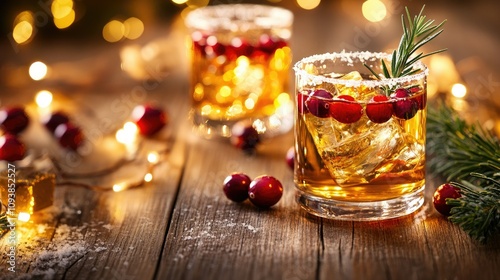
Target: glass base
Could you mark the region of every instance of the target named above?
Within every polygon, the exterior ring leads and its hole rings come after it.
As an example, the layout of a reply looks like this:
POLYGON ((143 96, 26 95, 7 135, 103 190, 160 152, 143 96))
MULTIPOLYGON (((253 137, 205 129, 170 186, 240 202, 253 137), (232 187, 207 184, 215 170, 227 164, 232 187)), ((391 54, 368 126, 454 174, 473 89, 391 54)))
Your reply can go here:
POLYGON ((301 208, 311 214, 324 218, 341 220, 364 221, 374 221, 395 218, 407 215, 419 209, 424 203, 424 186, 416 192, 401 197, 388 200, 372 202, 349 202, 316 197, 301 191, 297 191, 297 201, 301 208))
MULTIPOLYGON (((260 133, 263 139, 270 138, 287 133, 293 128, 293 113, 288 113, 286 114, 275 114, 270 116, 259 118, 252 118, 250 119, 254 128, 260 133)), ((218 120, 212 120, 195 112, 191 112, 191 117, 194 127, 194 131, 198 134, 208 139, 217 138, 227 138, 231 137, 233 125, 241 120, 224 121, 218 120)))

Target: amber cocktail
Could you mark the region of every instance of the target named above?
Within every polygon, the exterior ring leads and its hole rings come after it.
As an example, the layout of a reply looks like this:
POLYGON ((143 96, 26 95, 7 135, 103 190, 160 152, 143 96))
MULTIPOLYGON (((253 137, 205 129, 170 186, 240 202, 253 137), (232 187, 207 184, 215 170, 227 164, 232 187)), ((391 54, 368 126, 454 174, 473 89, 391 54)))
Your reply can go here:
POLYGON ((302 208, 315 215, 330 218, 350 220, 374 220, 392 218, 408 214, 417 210, 424 202, 423 192, 425 184, 425 134, 426 112, 426 67, 420 62, 415 64, 416 74, 400 78, 378 79, 367 69, 366 64, 380 73, 380 59, 390 61, 391 56, 387 54, 366 52, 342 53, 316 55, 302 59, 294 67, 296 75, 296 102, 295 119, 296 161, 294 174, 295 184, 298 190, 297 199, 302 208))
POLYGON ((186 24, 190 30, 192 45, 192 69, 191 73, 192 119, 199 132, 208 137, 217 136, 230 137, 233 123, 243 120, 251 120, 261 133, 281 133, 290 130, 293 125, 293 107, 289 92, 289 71, 292 57, 289 45, 293 16, 290 11, 278 7, 238 4, 240 5, 223 5, 204 7, 191 12, 187 17, 186 24))

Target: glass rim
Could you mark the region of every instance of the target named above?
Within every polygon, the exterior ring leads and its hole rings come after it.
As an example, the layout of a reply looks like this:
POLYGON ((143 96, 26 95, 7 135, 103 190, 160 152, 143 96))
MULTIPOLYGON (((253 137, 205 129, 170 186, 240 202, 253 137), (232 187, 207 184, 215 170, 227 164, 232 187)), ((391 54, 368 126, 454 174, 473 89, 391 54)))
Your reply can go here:
POLYGON ((265 27, 271 28, 272 27, 283 28, 292 26, 294 16, 291 10, 281 7, 259 4, 221 4, 219 5, 215 5, 196 8, 188 13, 184 21, 187 27, 204 30, 224 30, 233 31, 236 25, 230 16, 235 16, 246 13, 247 17, 251 12, 255 13, 248 17, 252 19, 252 23, 260 28, 265 27))
POLYGON ((329 60, 339 59, 343 62, 347 62, 349 66, 352 65, 352 59, 357 58, 362 62, 373 61, 383 59, 390 62, 393 54, 382 52, 371 52, 367 51, 347 52, 343 51, 341 52, 325 53, 308 56, 303 58, 294 64, 293 69, 295 72, 296 76, 304 77, 316 84, 326 83, 343 85, 349 87, 358 87, 363 86, 371 88, 389 86, 389 87, 418 81, 428 76, 428 69, 425 64, 420 61, 415 62, 413 69, 423 70, 415 74, 401 77, 377 80, 349 80, 324 76, 307 72, 302 66, 309 63, 319 62, 329 60))

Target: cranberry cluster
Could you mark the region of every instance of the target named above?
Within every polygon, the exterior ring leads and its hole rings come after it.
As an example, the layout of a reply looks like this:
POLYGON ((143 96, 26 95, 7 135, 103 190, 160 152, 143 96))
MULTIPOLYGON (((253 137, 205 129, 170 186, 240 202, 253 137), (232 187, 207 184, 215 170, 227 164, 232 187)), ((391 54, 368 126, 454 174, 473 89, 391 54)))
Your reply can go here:
POLYGON ((252 58, 262 57, 266 58, 273 54, 277 49, 282 48, 288 45, 286 41, 276 36, 266 34, 262 34, 259 38, 257 44, 252 45, 243 38, 237 37, 233 38, 229 44, 223 44, 218 41, 216 36, 203 33, 199 31, 192 32, 192 38, 195 52, 200 54, 204 57, 215 57, 225 55, 229 60, 234 60, 240 56, 246 56, 252 58))
MULTIPOLYGON (((334 98, 332 94, 326 90, 322 89, 318 89, 313 91, 299 92, 297 96, 298 112, 301 114, 310 113, 315 116, 321 118, 326 118, 331 117, 340 122, 346 124, 357 122, 362 116, 363 112, 363 108, 352 96, 346 95, 341 95, 334 98)), ((370 120, 375 123, 384 123, 394 116, 400 119, 408 120, 414 117, 417 112, 425 108, 426 104, 426 97, 424 93, 413 97, 412 95, 420 91, 420 87, 416 86, 409 88, 399 88, 389 97, 382 95, 376 95, 369 101, 364 110, 370 120)))
POLYGON ((0 127, 4 133, 0 138, 0 160, 11 161, 15 161, 23 159, 26 153, 26 148, 22 141, 17 136, 28 127, 30 120, 23 107, 14 107, 2 108, 0 111, 0 127))
POLYGON ((252 180, 244 173, 233 173, 225 178, 223 188, 223 190, 227 198, 236 202, 243 202, 248 198, 252 204, 260 208, 268 208, 276 204, 281 199, 283 192, 283 188, 281 182, 272 176, 264 175, 259 176, 252 180))
MULTIPOLYGON (((21 160, 25 157, 26 151, 26 147, 18 137, 19 133, 23 131, 28 127, 30 120, 24 108, 19 106, 13 106, 15 107, 2 108, 0 111, 0 126, 5 134, 0 139, 0 160, 13 161, 21 160)), ((68 116, 62 112, 55 112, 41 119, 42 123, 48 131, 52 133, 62 147, 76 150, 80 147, 84 140, 84 136, 80 128, 69 121, 68 116)))
POLYGON ((82 131, 78 126, 71 122, 67 114, 61 111, 56 111, 49 115, 42 117, 41 122, 47 129, 51 134, 55 136, 61 146, 72 150, 76 150, 83 144, 84 140, 84 135, 82 131))

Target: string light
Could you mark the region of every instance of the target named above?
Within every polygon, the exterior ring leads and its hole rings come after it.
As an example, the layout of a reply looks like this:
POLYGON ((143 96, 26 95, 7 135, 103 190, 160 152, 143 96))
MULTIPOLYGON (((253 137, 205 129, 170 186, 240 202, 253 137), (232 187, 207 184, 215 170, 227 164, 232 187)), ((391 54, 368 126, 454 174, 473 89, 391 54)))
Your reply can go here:
POLYGON ((52 103, 53 99, 53 95, 50 91, 46 90, 42 90, 37 93, 35 97, 35 101, 38 107, 43 108, 48 108, 52 103))
POLYGON ((158 163, 159 161, 159 154, 156 152, 152 152, 148 153, 147 159, 150 164, 154 164, 153 165, 158 163))
POLYGON ((119 184, 114 184, 112 188, 114 192, 119 192, 124 190, 125 188, 125 184, 121 183, 119 184))
POLYGON ((465 85, 458 83, 454 83, 451 89, 451 91, 452 95, 457 98, 461 98, 465 97, 466 93, 467 93, 467 89, 465 85))
POLYGON ((24 212, 20 212, 17 219, 20 221, 24 222, 28 222, 30 219, 31 215, 28 213, 24 212))
POLYGON ((152 173, 147 173, 144 177, 144 181, 147 182, 151 182, 153 180, 153 176, 152 173))
POLYGON ((137 138, 138 129, 136 125, 132 122, 128 122, 124 124, 123 128, 119 129, 116 133, 116 140, 120 143, 124 144, 125 145, 131 145, 135 143, 137 138))

